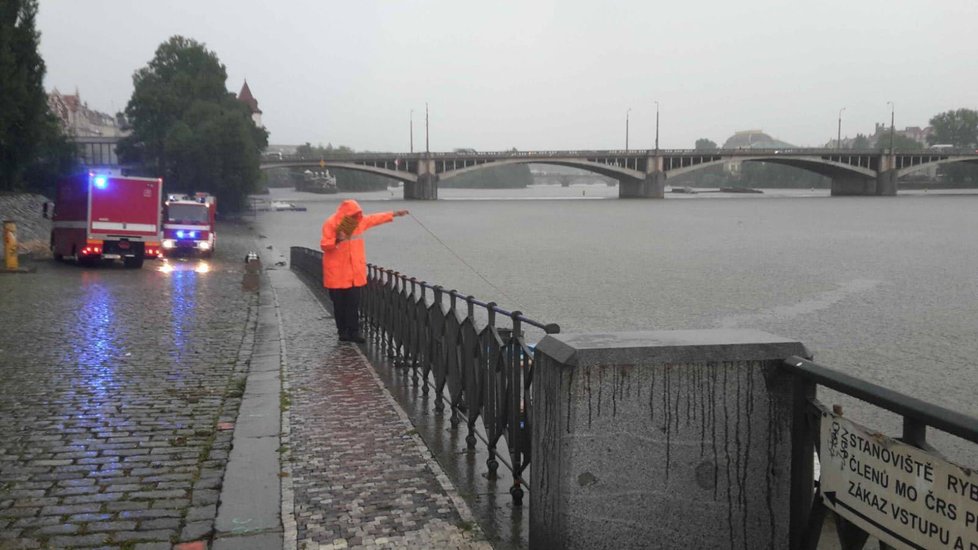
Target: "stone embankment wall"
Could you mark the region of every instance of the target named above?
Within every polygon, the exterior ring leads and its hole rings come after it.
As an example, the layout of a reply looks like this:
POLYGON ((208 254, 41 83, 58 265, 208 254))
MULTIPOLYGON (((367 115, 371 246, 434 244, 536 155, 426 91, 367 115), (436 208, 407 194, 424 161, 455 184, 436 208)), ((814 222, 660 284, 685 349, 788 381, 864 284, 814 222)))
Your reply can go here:
MULTIPOLYGON (((27 254, 33 258, 43 258, 51 256, 49 246, 51 226, 51 220, 42 217, 43 204, 50 200, 41 195, 28 193, 0 193, 0 222, 7 220, 12 220, 16 222, 18 243, 21 254, 27 254)), ((0 245, 0 258, 4 257, 3 247, 0 245)))

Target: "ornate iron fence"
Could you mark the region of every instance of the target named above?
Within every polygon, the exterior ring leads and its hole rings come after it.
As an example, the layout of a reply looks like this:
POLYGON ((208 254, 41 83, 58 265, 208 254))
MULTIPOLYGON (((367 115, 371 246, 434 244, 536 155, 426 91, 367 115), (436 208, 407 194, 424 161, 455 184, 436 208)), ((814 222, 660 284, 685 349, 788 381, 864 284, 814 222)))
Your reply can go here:
MULTIPOLYGON (((791 357, 784 361, 784 368, 794 376, 792 434, 790 538, 790 549, 795 550, 815 550, 818 546, 823 524, 829 509, 823 501, 822 488, 814 475, 814 457, 820 452, 822 424, 830 414, 825 406, 816 399, 817 388, 821 386, 855 398, 901 416, 903 427, 901 441, 939 457, 939 453, 926 441, 927 426, 978 444, 978 419, 894 391, 817 364, 801 357, 791 357)), ((862 548, 869 535, 856 525, 837 515, 837 530, 843 548, 862 548)), ((907 547, 918 548, 915 544, 906 541, 907 547)), ((890 547, 881 542, 880 550, 890 547)), ((842 410, 832 411, 841 416, 842 410)))
MULTIPOLYGON (((500 462, 512 472, 513 484, 510 490, 514 505, 522 505, 525 483, 522 476, 531 459, 530 391, 533 375, 533 350, 524 333, 530 328, 549 334, 559 333, 559 325, 541 323, 525 317, 521 312, 504 310, 492 302, 486 302, 374 265, 368 265, 368 282, 362 297, 361 315, 370 341, 404 368, 410 369, 412 382, 426 396, 433 394, 436 413, 444 413, 447 403, 452 427, 456 429, 464 422, 467 432, 465 439, 469 449, 474 449, 480 438, 486 446, 488 477, 495 479, 500 462), (508 457, 498 451, 501 440, 506 444, 508 457)), ((291 247, 291 267, 316 282, 321 281, 321 252, 301 247, 291 247)))

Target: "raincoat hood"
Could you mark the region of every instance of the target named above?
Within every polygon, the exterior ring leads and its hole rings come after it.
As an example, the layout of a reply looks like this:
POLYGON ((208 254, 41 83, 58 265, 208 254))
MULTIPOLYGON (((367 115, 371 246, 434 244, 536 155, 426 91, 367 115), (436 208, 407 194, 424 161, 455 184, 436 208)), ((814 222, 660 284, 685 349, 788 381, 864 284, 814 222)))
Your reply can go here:
POLYGON ((349 199, 342 201, 336 212, 337 215, 342 217, 362 215, 362 209, 357 200, 349 199))

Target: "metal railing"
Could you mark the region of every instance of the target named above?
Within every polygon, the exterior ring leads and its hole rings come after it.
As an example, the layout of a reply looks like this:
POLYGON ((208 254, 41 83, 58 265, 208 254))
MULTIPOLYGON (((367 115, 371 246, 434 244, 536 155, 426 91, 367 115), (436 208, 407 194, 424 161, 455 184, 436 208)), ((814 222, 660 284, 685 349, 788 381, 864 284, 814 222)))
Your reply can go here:
MULTIPOLYGON (((801 147, 763 148, 742 147, 736 148, 704 150, 696 149, 639 149, 619 150, 560 150, 504 151, 424 152, 407 153, 389 152, 334 153, 323 155, 281 155, 263 158, 262 162, 267 164, 305 162, 350 162, 391 160, 458 159, 484 159, 497 160, 527 158, 563 158, 580 160, 588 158, 620 157, 685 156, 719 155, 724 156, 765 156, 769 155, 838 156, 881 155, 881 149, 842 149, 818 147, 810 148, 801 147)), ((937 149, 932 148, 915 150, 907 149, 895 150, 891 154, 908 155, 944 156, 951 155, 978 156, 978 150, 971 148, 937 149)))
MULTIPOLYGON (((794 550, 815 550, 818 546, 823 523, 829 510, 823 502, 820 487, 814 476, 814 456, 820 445, 820 436, 825 407, 816 398, 817 387, 821 386, 855 398, 901 416, 903 427, 901 442, 932 453, 936 453, 926 440, 926 428, 930 427, 978 444, 978 419, 909 396, 820 365, 800 357, 787 358, 783 366, 793 377, 793 392, 791 477, 790 548, 794 550)), ((844 548, 861 548, 869 535, 851 524, 838 531, 844 548)), ((880 542, 881 549, 890 547, 880 542)))
MULTIPOLYGON (((453 429, 465 423, 467 448, 474 449, 481 438, 488 452, 488 477, 495 480, 500 462, 512 472, 513 484, 510 491, 515 506, 522 505, 525 481, 521 478, 531 459, 530 391, 533 375, 533 350, 526 340, 525 332, 530 326, 547 334, 559 333, 559 325, 541 323, 526 317, 519 311, 508 311, 491 302, 486 302, 373 265, 368 265, 368 282, 363 291, 361 314, 370 341, 402 367, 410 370, 412 384, 427 397, 433 393, 435 412, 443 415, 447 404, 453 429), (496 450, 502 439, 508 450, 508 457, 496 450)), ((322 279, 321 252, 301 247, 291 247, 291 268, 318 282, 322 279)))

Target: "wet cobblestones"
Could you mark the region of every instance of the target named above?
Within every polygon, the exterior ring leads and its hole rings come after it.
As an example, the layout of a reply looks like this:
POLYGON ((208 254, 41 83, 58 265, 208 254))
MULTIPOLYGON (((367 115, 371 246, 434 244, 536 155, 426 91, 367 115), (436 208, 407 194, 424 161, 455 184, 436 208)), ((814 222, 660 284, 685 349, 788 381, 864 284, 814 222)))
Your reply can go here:
POLYGON ((180 262, 171 273, 160 272, 158 262, 147 262, 143 270, 128 270, 117 266, 88 269, 48 261, 37 263, 38 271, 32 275, 0 278, 0 418, 0 549, 84 547, 129 548, 170 548, 173 543, 207 538, 213 530, 219 491, 233 432, 217 428, 219 422, 234 422, 241 397, 235 391, 248 368, 240 349, 247 332, 253 331, 257 295, 241 292, 241 259, 254 243, 242 226, 223 227, 219 251, 206 274, 194 271, 195 261, 180 262))
POLYGON ((291 402, 288 418, 290 425, 288 458, 293 498, 296 548, 305 549, 360 548, 490 548, 463 508, 462 514, 446 488, 447 482, 423 447, 409 422, 396 410, 393 400, 384 392, 369 363, 355 346, 338 343, 332 321, 313 294, 302 285, 290 284, 275 289, 281 312, 285 337, 287 378, 291 402))
MULTIPOLYGON (((0 279, 0 380, 0 550, 20 548, 117 548, 149 550, 210 547, 222 487, 257 322, 258 296, 241 291, 242 259, 254 243, 243 227, 228 227, 222 234, 221 250, 206 273, 197 273, 194 261, 177 263, 174 272, 163 273, 155 261, 138 271, 112 267, 87 269, 51 262, 38 262, 34 275, 0 279)), ((285 340, 290 407, 283 424, 287 477, 283 477, 283 514, 287 548, 489 548, 436 464, 357 348, 337 343, 328 314, 292 273, 283 270, 294 281, 277 290, 285 340)))

